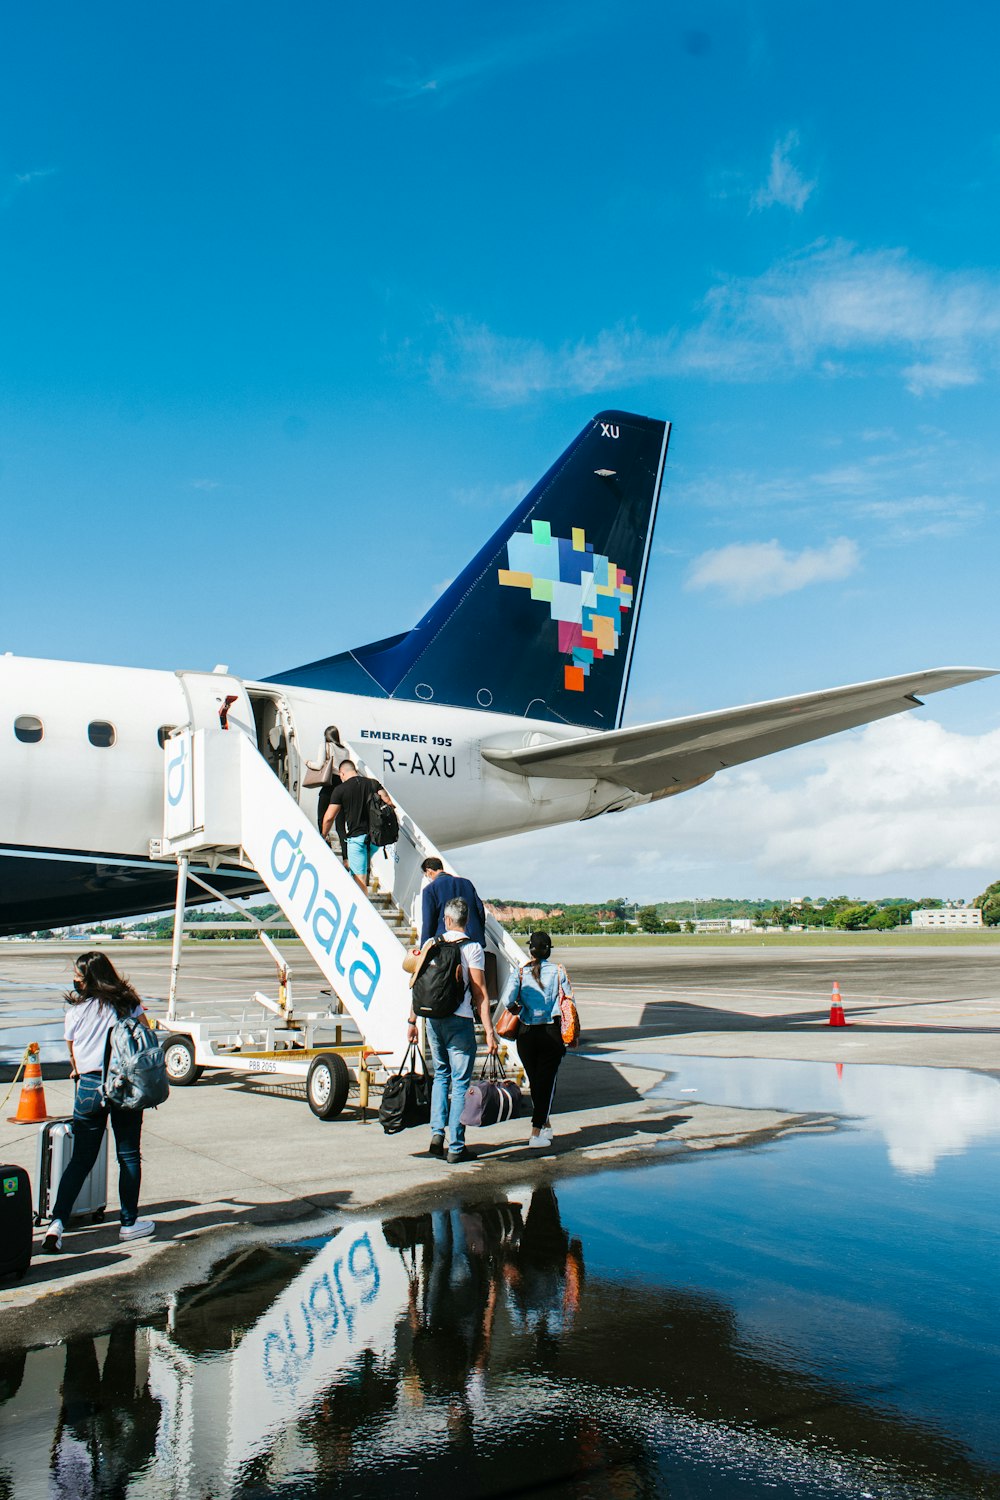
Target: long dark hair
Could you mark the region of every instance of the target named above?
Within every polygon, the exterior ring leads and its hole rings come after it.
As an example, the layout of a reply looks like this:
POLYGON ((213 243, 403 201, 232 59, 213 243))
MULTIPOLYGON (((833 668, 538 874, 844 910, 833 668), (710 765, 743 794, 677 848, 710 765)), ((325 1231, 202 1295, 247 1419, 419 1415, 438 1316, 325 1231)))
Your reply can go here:
POLYGON ((324 732, 324 739, 327 744, 333 744, 340 748, 345 748, 342 743, 338 726, 329 725, 324 732))
POLYGON ((112 1007, 120 1019, 131 1015, 141 1003, 137 992, 127 979, 119 975, 107 954, 99 950, 91 950, 79 956, 74 963, 80 978, 66 995, 69 1004, 78 1004, 93 998, 112 1007))
POLYGON ((541 987, 541 963, 549 958, 552 948, 551 936, 546 931, 536 931, 530 935, 528 947, 534 961, 531 966, 531 971, 536 983, 541 987))

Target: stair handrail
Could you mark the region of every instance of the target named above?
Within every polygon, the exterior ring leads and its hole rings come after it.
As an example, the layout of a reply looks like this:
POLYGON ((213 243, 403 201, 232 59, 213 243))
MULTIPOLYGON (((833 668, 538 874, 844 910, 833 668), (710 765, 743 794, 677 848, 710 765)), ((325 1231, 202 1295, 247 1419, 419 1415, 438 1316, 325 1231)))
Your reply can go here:
MULTIPOLYGON (((379 878, 380 888, 391 894, 395 903, 419 933, 422 919, 420 907, 423 884, 422 862, 429 857, 439 858, 446 872, 453 875, 461 874, 393 796, 400 825, 400 835, 396 845, 391 847, 385 860, 373 855, 372 871, 379 878)), ((524 952, 488 908, 485 923, 488 949, 496 955, 498 997, 502 994, 509 972, 518 968, 524 961, 524 952)), ((362 774, 378 779, 361 759, 354 761, 362 774)))

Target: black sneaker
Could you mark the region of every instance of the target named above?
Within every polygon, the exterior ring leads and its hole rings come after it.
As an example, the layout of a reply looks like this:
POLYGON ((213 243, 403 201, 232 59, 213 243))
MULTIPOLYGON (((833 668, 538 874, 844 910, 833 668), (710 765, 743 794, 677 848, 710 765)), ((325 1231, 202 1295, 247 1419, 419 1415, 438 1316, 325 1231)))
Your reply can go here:
POLYGON ((445 1156, 444 1135, 436 1134, 431 1137, 429 1148, 429 1154, 435 1157, 442 1158, 445 1156))
POLYGON ((473 1155, 464 1146, 456 1149, 449 1149, 447 1153, 447 1163, 453 1165, 473 1160, 473 1155))

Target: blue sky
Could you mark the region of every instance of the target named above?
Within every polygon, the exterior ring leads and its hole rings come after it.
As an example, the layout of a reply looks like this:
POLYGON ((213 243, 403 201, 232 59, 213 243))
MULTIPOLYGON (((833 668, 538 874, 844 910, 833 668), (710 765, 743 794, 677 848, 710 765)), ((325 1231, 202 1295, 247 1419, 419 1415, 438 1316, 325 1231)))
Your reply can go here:
MULTIPOLYGON (((585 421, 607 405, 665 416, 675 424, 628 711, 633 723, 956 661, 1000 666, 994 635, 1000 274, 996 262, 1000 142, 994 78, 1000 20, 985 6, 909 5, 797 4, 382 6, 375 13, 311 3, 22 8, 5 16, 0 115, 0 482, 6 543, 0 650, 167 668, 216 664, 256 677, 409 626, 585 421), (380 583, 351 561, 351 525, 373 535, 380 583)), ((926 889, 969 895, 1000 873, 996 763, 1000 686, 990 681, 932 701, 923 718, 939 734, 934 756, 913 725, 857 733, 626 820, 593 876, 585 876, 586 829, 475 852, 468 861, 489 889, 602 897, 604 880, 635 895, 926 889), (800 826, 825 812, 853 837, 820 856, 800 826), (760 826, 746 810, 773 795, 782 810, 760 826)))

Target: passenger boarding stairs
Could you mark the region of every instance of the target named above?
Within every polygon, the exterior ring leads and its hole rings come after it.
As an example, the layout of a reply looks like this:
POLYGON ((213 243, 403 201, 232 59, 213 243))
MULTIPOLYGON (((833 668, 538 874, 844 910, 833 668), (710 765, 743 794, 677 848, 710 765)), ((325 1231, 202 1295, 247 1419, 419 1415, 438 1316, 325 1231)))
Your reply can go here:
MULTIPOLYGON (((167 739, 164 746, 164 837, 150 848, 155 857, 176 859, 179 867, 178 912, 183 911, 183 888, 191 858, 213 869, 237 865, 255 870, 356 1026, 365 1045, 380 1055, 384 1067, 398 1067, 405 1053, 410 981, 402 966, 403 950, 416 941, 423 860, 439 853, 398 803, 400 834, 396 846, 373 854, 371 892, 367 897, 317 830, 311 806, 304 809, 282 784, 244 728, 216 726, 184 726, 167 739)), ((523 960, 520 949, 492 916, 487 914, 487 980, 492 999, 497 999, 511 970, 523 960)), ((175 924, 175 945, 179 935, 180 919, 175 924)))

